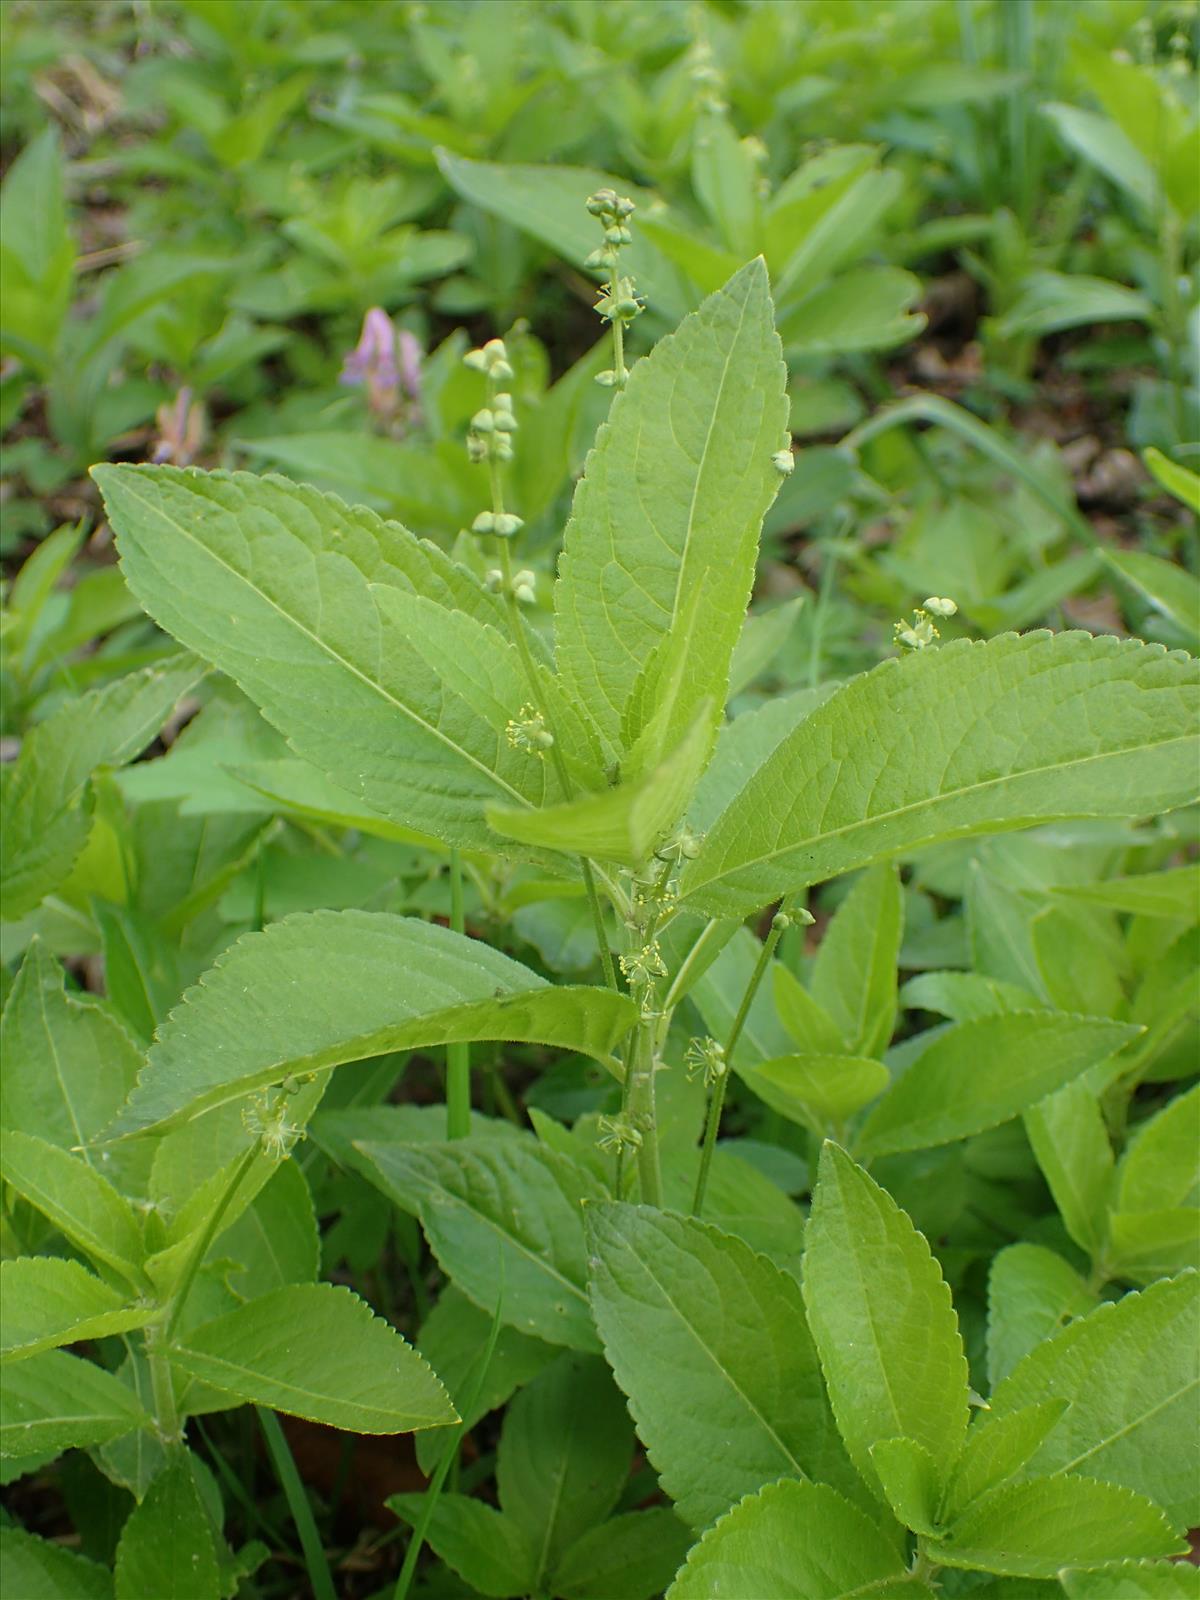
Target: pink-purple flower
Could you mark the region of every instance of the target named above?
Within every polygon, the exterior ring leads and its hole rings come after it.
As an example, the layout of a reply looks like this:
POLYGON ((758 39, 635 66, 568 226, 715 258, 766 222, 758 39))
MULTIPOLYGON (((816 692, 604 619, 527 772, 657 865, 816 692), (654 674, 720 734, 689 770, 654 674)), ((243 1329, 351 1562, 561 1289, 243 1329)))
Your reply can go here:
POLYGON ((358 345, 345 357, 340 379, 343 384, 366 387, 369 408, 378 419, 403 431, 406 426, 420 421, 421 345, 409 330, 396 330, 383 308, 372 307, 365 315, 358 345))

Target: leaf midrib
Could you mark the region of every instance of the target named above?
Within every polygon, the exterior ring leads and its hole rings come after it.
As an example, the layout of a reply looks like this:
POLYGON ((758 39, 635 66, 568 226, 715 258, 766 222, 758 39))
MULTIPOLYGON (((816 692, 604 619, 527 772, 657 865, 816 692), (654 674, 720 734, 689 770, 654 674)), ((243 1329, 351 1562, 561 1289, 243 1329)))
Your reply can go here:
POLYGON ((681 1325, 708 1359, 714 1368, 743 1403, 747 1411, 752 1415, 801 1479, 808 1482, 809 1476, 773 1427, 700 1335, 666 1286, 654 1273, 648 1261, 641 1255, 630 1249, 631 1260, 641 1269, 663 1296, 667 1304, 678 1318, 681 1325))
POLYGON ((474 767, 498 788, 514 799, 523 808, 529 808, 528 799, 478 758, 457 744, 443 732, 389 692, 384 685, 372 679, 294 616, 244 574, 196 537, 161 506, 137 493, 127 478, 124 491, 138 501, 153 515, 158 515, 205 556, 256 595, 283 620, 392 707, 441 742, 456 756, 474 767))
MULTIPOLYGON (((1072 772, 1096 763, 1190 743, 1195 735, 1182 734, 1175 737, 1098 753, 1066 762, 1026 768, 929 797, 779 846, 722 869, 711 876, 684 886, 684 896, 696 893, 725 879, 812 846, 849 836, 925 809, 932 810, 945 803, 1017 782, 1050 774, 1072 772)), ((722 815, 728 815, 747 793, 744 787, 722 815)), ((1005 819, 983 819, 979 825, 982 829, 997 821, 1002 825, 1005 819)), ((916 841, 906 841, 884 854, 890 855, 916 841)))

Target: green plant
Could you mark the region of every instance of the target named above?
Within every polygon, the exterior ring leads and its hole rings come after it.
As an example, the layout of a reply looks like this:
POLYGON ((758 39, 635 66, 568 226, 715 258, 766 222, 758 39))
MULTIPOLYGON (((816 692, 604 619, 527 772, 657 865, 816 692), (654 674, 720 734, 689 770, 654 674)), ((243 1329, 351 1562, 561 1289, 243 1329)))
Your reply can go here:
MULTIPOLYGON (((629 368, 617 342, 612 403, 578 484, 547 618, 532 569, 515 569, 526 441, 511 349, 498 340, 466 354, 477 512, 454 557, 370 511, 281 478, 160 466, 96 467, 130 593, 186 649, 64 705, 28 734, 4 787, 5 892, 25 955, 5 1008, 6 1303, 3 1458, 12 1476, 78 1448, 132 1500, 114 1559, 116 1594, 164 1593, 164 1559, 190 1559, 197 1595, 231 1594, 264 1555, 252 1542, 232 1553, 191 1419, 250 1403, 359 1433, 427 1430, 428 1498, 400 1495, 393 1508, 477 1592, 569 1597, 965 1592, 962 1572, 1053 1594, 1175 1593, 1182 1530, 1199 1520, 1187 1415, 1195 1352, 1194 1092, 1147 1112, 1138 1090, 1189 1074, 1194 870, 1172 864, 1195 787, 1197 664, 1180 650, 1075 631, 936 641, 954 602, 934 595, 901 635, 913 648, 842 684, 823 683, 725 720, 764 517, 791 468, 784 368, 764 262, 752 260, 629 368), (420 1330, 418 1351, 349 1290, 320 1282, 313 1188, 355 1178, 397 1208, 420 1330), (561 1120, 534 1105, 532 1132, 505 1115, 504 1054, 529 1048, 596 1063, 561 1120), (69 991, 52 955, 71 907, 91 907, 108 966, 108 1001, 69 991), (497 1442, 495 1506, 452 1484, 459 1433, 515 1394, 497 1442), (447 1107, 385 1104, 403 1058, 447 1047, 447 1107), (332 852, 342 908, 309 909, 300 839, 332 852), (165 757, 117 773, 168 721, 183 694, 199 712, 165 757), (534 947, 560 957, 569 930, 584 951, 572 983, 546 977, 534 947), (816 957, 805 951, 806 895, 833 879, 816 957), (182 827, 187 891, 154 845, 182 827), (1086 928, 1109 965, 1071 963, 1086 928), (635 1429, 654 1475, 630 1480, 635 1429), (500 1116, 470 1109, 470 1070, 500 1116), (422 1236, 445 1283, 433 1308, 422 1236), (751 1136, 717 1142, 722 1111, 751 1136), (901 1005, 914 1024, 891 1049, 901 1005), (898 994, 898 963, 921 974, 898 994), (99 1360, 62 1350, 87 1338, 99 1360)), ((1 1529, 13 1582, 105 1591, 107 1573, 24 1532, 1 1529)), ((282 1434, 265 1427, 318 1594, 331 1584, 282 1434)), ((325 1254, 374 1251, 351 1231, 325 1254)))

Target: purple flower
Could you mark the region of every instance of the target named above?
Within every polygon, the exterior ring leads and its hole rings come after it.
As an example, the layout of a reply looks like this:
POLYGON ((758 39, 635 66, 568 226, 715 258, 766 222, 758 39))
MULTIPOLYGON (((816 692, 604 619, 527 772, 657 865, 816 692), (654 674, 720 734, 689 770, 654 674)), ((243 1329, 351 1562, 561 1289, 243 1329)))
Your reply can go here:
POLYGON ((422 351, 419 341, 407 330, 396 331, 386 312, 377 306, 366 312, 358 345, 345 357, 340 379, 343 384, 366 387, 369 407, 378 422, 396 437, 402 436, 408 426, 420 422, 421 361, 422 351))
POLYGON ((396 362, 396 338, 391 322, 385 311, 377 306, 366 312, 358 345, 345 358, 340 381, 345 384, 358 386, 365 383, 373 395, 377 390, 395 393, 399 380, 396 362))

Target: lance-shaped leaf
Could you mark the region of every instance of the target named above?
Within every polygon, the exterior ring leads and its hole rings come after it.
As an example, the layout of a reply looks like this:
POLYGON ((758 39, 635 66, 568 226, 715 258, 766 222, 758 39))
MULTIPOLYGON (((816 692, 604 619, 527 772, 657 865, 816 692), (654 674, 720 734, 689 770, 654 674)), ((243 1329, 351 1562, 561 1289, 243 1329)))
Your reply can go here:
POLYGON ((730 661, 741 630, 753 580, 759 528, 780 482, 772 457, 786 438, 785 376, 773 320, 765 266, 759 259, 743 269, 632 368, 627 388, 618 394, 577 489, 555 592, 556 654, 563 680, 592 712, 613 753, 631 751, 666 699, 677 734, 689 725, 705 697, 719 709, 725 702, 730 661))
POLYGON ((129 1201, 98 1171, 79 1157, 32 1135, 9 1132, 0 1144, 0 1173, 18 1194, 49 1218, 65 1237, 95 1260, 113 1268, 139 1289, 146 1285, 140 1270, 144 1252, 140 1225, 129 1201))
POLYGON ((154 1320, 158 1310, 152 1303, 129 1304, 126 1298, 75 1261, 48 1257, 21 1257, 0 1263, 0 1302, 4 1308, 0 1337, 0 1361, 22 1360, 54 1347, 134 1329, 154 1320))
POLYGON ((136 1079, 144 1053, 113 1015, 89 996, 68 994, 62 968, 38 938, 29 947, 6 1004, 0 1029, 0 1052, 6 1067, 0 1082, 0 1127, 32 1134, 68 1150, 78 1147, 95 1137, 114 1117, 136 1079))
POLYGON ((739 1077, 773 1110, 822 1136, 842 1126, 846 1119, 889 1086, 888 1068, 874 1059, 836 1054, 799 1053, 771 1059, 751 1066, 734 1062, 739 1077))
POLYGON ((210 1385, 243 1399, 313 1421, 361 1433, 393 1433, 453 1423, 457 1417, 448 1395, 428 1364, 398 1333, 349 1290, 325 1283, 278 1288, 196 1329, 171 1350, 172 1364, 210 1385))
POLYGON ((1103 1019, 1076 1017, 1055 1011, 998 1013, 936 1030, 934 1039, 872 1110, 861 1130, 857 1148, 870 1156, 931 1147, 975 1134, 1018 1115, 1136 1037, 1137 1028, 1103 1019))
POLYGON ((710 1528, 694 1548, 668 1593, 668 1600, 781 1600, 803 1595, 808 1600, 850 1600, 853 1596, 870 1595, 873 1600, 899 1600, 931 1593, 923 1583, 910 1581, 894 1539, 860 1509, 827 1485, 783 1480, 745 1498, 710 1528))
POLYGON ((370 1167, 366 1175, 406 1210, 419 1214, 431 1249, 454 1284, 485 1311, 542 1340, 591 1352, 598 1346, 587 1300, 582 1204, 604 1197, 604 1186, 579 1164, 524 1135, 515 1140, 475 1136, 441 1144, 408 1145, 361 1142, 356 1147, 370 1167))
POLYGON ((141 752, 160 730, 179 700, 201 677, 205 668, 194 656, 180 655, 73 699, 25 735, 17 761, 4 771, 0 808, 0 873, 6 918, 18 918, 38 905, 68 874, 88 838, 92 820, 84 801, 87 782, 97 767, 122 765, 141 752))
POLYGON ((826 1143, 821 1152, 819 1177, 806 1236, 804 1298, 837 1422, 853 1461, 871 1486, 880 1482, 871 1454, 873 1445, 905 1436, 924 1446, 935 1463, 943 1484, 965 1438, 968 1418, 968 1371, 950 1292, 925 1239, 891 1197, 834 1144, 826 1143))
POLYGON ((44 1596, 48 1600, 113 1600, 113 1581, 108 1569, 49 1540, 43 1539, 14 1526, 5 1526, 0 1529, 0 1591, 8 1595, 44 1596))
POLYGON ((142 1600, 151 1594, 162 1600, 215 1600, 222 1592, 212 1522, 197 1489, 190 1453, 176 1451, 170 1464, 151 1484, 144 1498, 125 1521, 117 1551, 114 1576, 116 1600, 142 1600))
POLYGON ((586 1209, 592 1305, 608 1359, 630 1405, 641 1438, 681 1518, 701 1529, 744 1495, 779 1476, 829 1478, 850 1486, 855 1478, 834 1429, 797 1281, 737 1238, 700 1221, 640 1206, 593 1204, 586 1209))
POLYGON ((812 970, 811 996, 838 1025, 846 1051, 875 1058, 886 1050, 893 1031, 897 1005, 896 967, 903 929, 903 904, 898 874, 893 866, 881 865, 865 872, 839 907, 820 944, 812 970))
POLYGON ((126 1385, 94 1363, 53 1349, 10 1367, 0 1388, 0 1456, 23 1457, 98 1444, 150 1423, 150 1419, 126 1385))
POLYGON ((680 891, 687 902, 717 915, 743 915, 788 891, 938 840, 1031 825, 1051 818, 1150 815, 1187 803, 1196 793, 1200 664, 1180 652, 1111 637, 1041 632, 980 642, 959 641, 888 661, 846 685, 787 736, 713 824, 701 854, 684 872, 680 891))
POLYGON ((661 763, 644 776, 602 792, 538 810, 488 807, 487 820, 498 833, 542 848, 586 856, 632 868, 642 867, 684 813, 706 761, 711 743, 711 728, 703 717, 697 721, 679 746, 661 763))
POLYGON ((1200 1379, 1200 1356, 1194 1335, 1200 1310, 1200 1274, 1188 1272, 1101 1306, 1045 1339, 1022 1360, 991 1396, 992 1415, 998 1420, 1023 1407, 1054 1398, 1071 1402, 1029 1461, 1028 1472, 1040 1474, 1078 1473, 1132 1489, 1154 1501, 1177 1527, 1195 1526, 1200 1519, 1200 1440, 1194 1422, 1200 1379))
POLYGON ((971 1505, 939 1541, 928 1548, 934 1562, 1007 1575, 1051 1579, 1065 1566, 1100 1567, 1124 1557, 1166 1556, 1187 1551, 1187 1542, 1180 1539, 1159 1507, 1139 1493, 1085 1477, 1035 1478, 998 1488, 971 1505))
POLYGON ((193 1116, 286 1076, 398 1050, 480 1039, 540 1042, 604 1057, 633 1021, 632 1002, 608 990, 553 986, 499 952, 440 926, 388 914, 351 911, 297 913, 235 942, 163 1024, 132 1097, 110 1132, 112 1137, 193 1116))
POLYGON ((279 478, 156 467, 106 466, 95 469, 131 588, 155 620, 233 678, 302 755, 382 816, 464 847, 494 848, 497 842, 482 818, 487 802, 539 805, 546 794, 546 766, 510 745, 505 729, 529 693, 515 648, 504 638, 502 603, 439 550, 371 512, 279 478))

